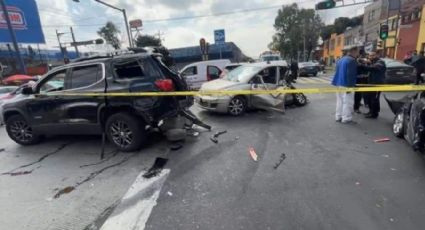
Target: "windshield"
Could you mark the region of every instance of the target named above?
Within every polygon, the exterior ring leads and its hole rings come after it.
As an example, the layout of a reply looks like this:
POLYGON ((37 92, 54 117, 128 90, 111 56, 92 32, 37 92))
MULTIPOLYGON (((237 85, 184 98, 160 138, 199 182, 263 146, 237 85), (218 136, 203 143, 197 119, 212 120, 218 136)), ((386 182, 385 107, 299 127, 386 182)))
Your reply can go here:
POLYGON ((282 60, 281 57, 277 56, 262 56, 261 59, 261 61, 275 61, 282 60))
POLYGON ((234 82, 241 82, 246 83, 257 73, 262 69, 261 67, 253 66, 241 66, 229 72, 225 75, 223 79, 226 80, 234 82))

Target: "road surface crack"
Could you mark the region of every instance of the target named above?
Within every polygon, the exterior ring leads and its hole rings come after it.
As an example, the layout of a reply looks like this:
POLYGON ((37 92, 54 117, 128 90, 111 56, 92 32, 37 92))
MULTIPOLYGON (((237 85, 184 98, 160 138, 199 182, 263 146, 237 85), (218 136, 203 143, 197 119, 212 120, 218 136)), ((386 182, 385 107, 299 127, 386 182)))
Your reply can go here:
MULTIPOLYGON (((36 164, 41 162, 47 158, 48 157, 57 153, 58 153, 66 147, 72 143, 65 143, 67 144, 63 144, 53 151, 44 155, 41 157, 36 161, 23 165, 22 165, 11 170, 7 172, 0 174, 3 175, 12 175, 16 170, 25 168, 36 164)), ((34 169, 30 171, 32 172, 34 169)), ((30 173, 26 173, 24 174, 28 174, 30 173)), ((36 169, 40 167, 35 168, 36 169)))

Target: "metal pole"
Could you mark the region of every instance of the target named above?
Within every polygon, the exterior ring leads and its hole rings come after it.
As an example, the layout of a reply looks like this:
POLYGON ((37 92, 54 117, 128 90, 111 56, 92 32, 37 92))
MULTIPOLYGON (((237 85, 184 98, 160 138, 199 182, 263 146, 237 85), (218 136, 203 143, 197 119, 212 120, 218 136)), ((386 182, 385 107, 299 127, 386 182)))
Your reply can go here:
POLYGON ((4 0, 0 0, 0 2, 5 20, 6 20, 8 28, 13 44, 14 48, 16 52, 16 57, 19 63, 22 73, 26 74, 26 70, 24 61, 21 56, 17 41, 16 36, 16 35, 12 26, 7 9, 7 7, 4 0))
POLYGON ((78 59, 80 55, 79 54, 78 45, 74 43, 76 42, 74 34, 73 29, 71 26, 70 29, 71 34, 75 49, 77 57, 78 59))
POLYGON ((130 32, 127 18, 126 11, 125 9, 120 10, 122 11, 124 18, 126 28, 127 32, 127 34, 129 42, 129 47, 131 48, 133 47, 132 40, 130 32))
POLYGON ((58 30, 56 30, 56 35, 58 40, 59 46, 63 59, 65 59, 65 54, 63 50, 62 45, 60 41, 60 33, 59 35, 58 30))
POLYGON ((38 48, 39 58, 42 65, 43 61, 40 49, 39 43, 37 43, 37 50, 38 48))
POLYGON ((303 59, 304 63, 306 60, 305 55, 306 57, 306 33, 305 29, 306 25, 306 21, 304 18, 303 33, 303 59))

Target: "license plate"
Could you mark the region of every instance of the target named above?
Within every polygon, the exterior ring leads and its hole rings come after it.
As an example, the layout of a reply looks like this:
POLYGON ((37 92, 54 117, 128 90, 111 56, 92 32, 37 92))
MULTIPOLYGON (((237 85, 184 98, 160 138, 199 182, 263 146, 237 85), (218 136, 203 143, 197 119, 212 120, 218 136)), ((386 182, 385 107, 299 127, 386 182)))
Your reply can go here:
POLYGON ((403 72, 398 71, 398 72, 395 73, 399 75, 401 75, 405 73, 403 72))

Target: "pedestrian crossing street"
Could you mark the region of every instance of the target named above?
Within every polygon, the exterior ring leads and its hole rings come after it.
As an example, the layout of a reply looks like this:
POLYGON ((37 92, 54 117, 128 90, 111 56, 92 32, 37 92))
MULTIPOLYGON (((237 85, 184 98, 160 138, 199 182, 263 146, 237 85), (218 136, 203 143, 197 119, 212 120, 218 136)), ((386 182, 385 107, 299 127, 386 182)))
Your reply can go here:
POLYGON ((299 84, 330 84, 332 80, 333 76, 325 75, 320 75, 322 76, 312 77, 314 76, 306 77, 297 77, 299 78, 295 81, 299 84))

